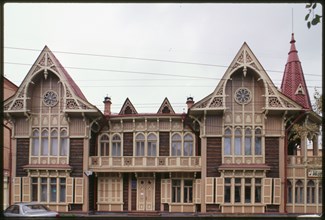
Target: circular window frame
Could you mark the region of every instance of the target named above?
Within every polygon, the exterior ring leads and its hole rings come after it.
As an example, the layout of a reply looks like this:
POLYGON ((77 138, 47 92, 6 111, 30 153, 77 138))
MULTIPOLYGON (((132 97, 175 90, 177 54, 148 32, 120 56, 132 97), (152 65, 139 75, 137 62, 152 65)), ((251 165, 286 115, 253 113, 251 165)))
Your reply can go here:
POLYGON ((56 92, 52 90, 47 90, 43 95, 43 101, 44 105, 48 106, 49 107, 53 107, 57 105, 58 103, 58 96, 57 92, 56 92), (52 95, 50 96, 55 97, 55 99, 50 101, 52 102, 50 104, 49 102, 49 95, 52 95))
POLYGON ((237 103, 242 105, 247 104, 251 101, 252 98, 251 93, 251 92, 248 88, 244 87, 239 87, 241 88, 238 88, 235 92, 234 98, 237 103), (246 98, 242 97, 244 92, 245 94, 243 95, 247 96, 245 97, 246 98))

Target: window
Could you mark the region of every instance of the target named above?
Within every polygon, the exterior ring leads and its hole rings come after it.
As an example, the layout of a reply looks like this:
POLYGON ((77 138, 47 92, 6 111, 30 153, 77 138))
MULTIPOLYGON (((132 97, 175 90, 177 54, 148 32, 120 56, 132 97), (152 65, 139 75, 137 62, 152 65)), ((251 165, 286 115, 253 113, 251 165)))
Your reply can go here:
POLYGON ((41 143, 41 155, 44 156, 48 156, 48 141, 49 135, 47 130, 43 130, 42 132, 41 143))
POLYGON ((187 179, 173 179, 172 182, 172 202, 175 203, 192 203, 193 201, 193 180, 187 179))
POLYGON ((261 182, 262 184, 262 179, 260 178, 256 178, 255 181, 255 203, 261 203, 262 199, 262 186, 261 182))
POLYGON ((292 190, 293 190, 291 181, 287 180, 287 203, 292 203, 292 190))
POLYGON ((245 155, 250 155, 252 154, 251 149, 252 145, 251 147, 251 129, 249 128, 248 127, 245 131, 245 155))
POLYGON ((145 136, 142 134, 138 134, 136 137, 136 156, 144 156, 145 154, 145 136))
POLYGON ((102 135, 100 141, 100 151, 99 155, 102 156, 109 156, 109 139, 108 135, 102 135))
POLYGON ((174 134, 172 137, 172 156, 181 156, 181 136, 178 134, 174 134))
POLYGON ((31 196, 32 194, 31 199, 33 201, 38 201, 38 178, 34 177, 32 177, 31 180, 32 185, 31 188, 31 196))
POLYGON ((172 180, 172 202, 175 203, 180 203, 181 201, 181 180, 172 180))
POLYGON ((57 191, 56 187, 57 185, 56 180, 58 179, 54 178, 50 178, 50 202, 56 202, 57 198, 57 191))
POLYGON ((255 155, 262 155, 262 146, 261 129, 256 129, 255 132, 255 155))
POLYGON ((224 202, 226 203, 230 203, 231 201, 231 178, 225 178, 224 193, 224 202))
POLYGON ((147 146, 147 156, 157 156, 157 152, 156 154, 157 148, 157 139, 156 135, 152 134, 151 133, 148 137, 147 146))
POLYGON ((237 128, 235 131, 235 155, 241 155, 241 146, 242 148, 241 141, 242 138, 241 129, 237 128))
POLYGON ((245 197, 245 203, 251 203, 251 197, 252 189, 252 185, 251 183, 252 179, 250 178, 246 178, 244 179, 245 181, 245 188, 244 192, 245 194, 244 199, 245 197))
POLYGON ((184 198, 183 202, 186 203, 192 203, 193 191, 193 181, 191 180, 184 180, 184 198))
POLYGON ((47 188, 47 178, 41 178, 41 201, 43 202, 47 202, 47 193, 48 195, 47 188))
POLYGON ((235 178, 235 203, 240 203, 241 201, 241 178, 235 178))
POLYGON ((50 132, 46 129, 43 129, 40 136, 39 129, 33 129, 31 140, 31 156, 67 156, 68 154, 68 136, 67 131, 65 128, 61 129, 60 134, 60 136, 58 130, 59 129, 53 128, 50 132))
POLYGON ((32 138, 32 150, 31 155, 34 156, 38 156, 39 154, 39 133, 38 129, 36 129, 33 131, 32 138))
POLYGON ((309 180, 307 184, 307 202, 308 204, 315 203, 315 185, 314 181, 310 180, 309 180))
POLYGON ((323 183, 319 182, 318 193, 318 203, 321 204, 322 204, 322 184, 323 183))
POLYGON ((53 156, 57 156, 58 154, 58 134, 57 130, 52 130, 51 135, 51 148, 50 155, 53 156))
POLYGON ((60 198, 59 202, 65 202, 66 194, 66 179, 64 178, 60 178, 59 181, 60 181, 59 192, 60 198))
POLYGON ((303 187, 303 182, 301 180, 297 180, 299 181, 296 181, 295 190, 295 203, 303 203, 304 201, 303 192, 304 194, 303 190, 304 192, 303 187))
POLYGON ((116 134, 116 135, 113 136, 112 143, 112 156, 121 156, 121 140, 120 136, 116 134))
POLYGON ((184 151, 183 156, 193 156, 193 139, 192 135, 188 134, 186 134, 184 138, 184 151))
POLYGON ((231 147, 232 145, 231 140, 232 140, 231 136, 232 134, 231 129, 227 128, 225 131, 224 146, 224 155, 231 155, 231 147))

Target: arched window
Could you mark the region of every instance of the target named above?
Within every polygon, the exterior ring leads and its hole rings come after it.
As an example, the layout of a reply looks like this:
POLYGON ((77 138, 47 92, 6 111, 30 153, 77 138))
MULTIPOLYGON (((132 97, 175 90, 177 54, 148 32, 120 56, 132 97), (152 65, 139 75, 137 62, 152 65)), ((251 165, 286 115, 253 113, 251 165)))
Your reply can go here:
POLYGON ((291 181, 289 180, 287 180, 287 203, 292 203, 292 190, 293 190, 291 181))
POLYGON ((261 132, 261 128, 260 130, 259 128, 255 130, 255 155, 262 155, 262 136, 261 138, 262 133, 261 132))
POLYGON ((303 187, 304 189, 303 184, 304 183, 300 180, 297 180, 299 181, 296 181, 295 188, 295 203, 304 203, 304 198, 303 194, 304 196, 303 187))
POLYGON ((60 156, 67 156, 68 154, 68 134, 67 130, 64 129, 60 131, 60 156))
POLYGON ((315 185, 314 181, 310 180, 309 180, 307 184, 307 204, 314 203, 315 203, 315 185))
POLYGON ((251 130, 250 128, 246 128, 245 133, 245 155, 251 155, 252 153, 252 149, 251 151, 252 145, 251 139, 252 137, 251 130))
POLYGON ((145 136, 142 134, 138 134, 136 137, 136 156, 144 156, 145 154, 145 136))
POLYGON ((51 139, 50 154, 52 156, 57 156, 58 154, 58 133, 56 129, 55 129, 51 131, 51 139))
POLYGON ((119 135, 115 134, 112 139, 112 156, 121 156, 121 139, 119 135))
POLYGON ((225 131, 224 144, 224 155, 231 155, 231 151, 232 141, 231 142, 232 138, 231 136, 232 134, 231 129, 227 128, 225 131))
POLYGON ((184 151, 183 156, 193 156, 193 136, 189 134, 186 134, 184 137, 184 151))
POLYGON ((174 134, 172 137, 172 156, 181 156, 181 136, 178 134, 174 134))
POLYGON ((151 133, 148 137, 147 148, 147 156, 157 156, 157 139, 156 135, 152 134, 151 133))
POLYGON ((100 141, 100 156, 109 156, 109 136, 107 135, 102 135, 100 141))
POLYGON ((43 130, 41 134, 41 156, 48 156, 48 145, 49 145, 48 141, 49 137, 48 138, 49 134, 47 130, 43 130))
POLYGON ((32 138, 32 142, 31 155, 34 156, 38 156, 39 154, 39 131, 40 130, 37 129, 33 130, 32 138))
POLYGON ((235 146, 233 147, 235 147, 234 152, 235 150, 235 155, 241 155, 242 143, 242 133, 240 128, 237 128, 235 131, 235 144, 234 142, 235 146))

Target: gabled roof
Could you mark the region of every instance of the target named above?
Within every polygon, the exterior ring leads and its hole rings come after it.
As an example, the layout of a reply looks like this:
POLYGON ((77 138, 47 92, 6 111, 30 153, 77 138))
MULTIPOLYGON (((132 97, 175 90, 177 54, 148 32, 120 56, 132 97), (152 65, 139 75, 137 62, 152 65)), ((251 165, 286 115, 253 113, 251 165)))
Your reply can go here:
POLYGON ((135 108, 129 99, 130 98, 127 98, 124 103, 119 113, 119 115, 125 115, 134 114, 138 114, 135 108))
POLYGON ((167 97, 166 97, 160 107, 157 113, 158 114, 175 114, 175 112, 172 107, 167 97))
POLYGON ((265 109, 272 109, 276 110, 281 109, 289 109, 298 110, 302 107, 279 92, 278 90, 252 51, 249 47, 245 41, 242 46, 233 60, 226 71, 215 89, 212 93, 201 100, 194 104, 190 110, 192 112, 206 110, 217 110, 224 111, 226 107, 225 99, 227 94, 225 92, 225 86, 228 80, 231 80, 232 74, 238 70, 238 69, 242 69, 244 76, 246 75, 248 67, 258 74, 259 80, 263 81, 266 90, 265 92, 265 96, 267 100, 266 104, 265 109))
POLYGON ((288 57, 283 76, 281 86, 281 92, 296 102, 300 104, 303 108, 311 110, 312 108, 309 95, 304 76, 300 60, 299 59, 295 44, 294 34, 292 33, 290 44, 291 44, 289 54, 288 52, 288 57))

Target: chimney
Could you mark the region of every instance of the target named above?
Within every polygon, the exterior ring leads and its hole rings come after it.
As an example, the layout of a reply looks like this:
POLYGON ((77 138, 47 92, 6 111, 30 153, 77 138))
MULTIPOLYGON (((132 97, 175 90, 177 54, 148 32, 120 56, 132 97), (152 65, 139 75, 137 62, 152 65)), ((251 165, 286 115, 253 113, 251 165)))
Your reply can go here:
POLYGON ((104 115, 110 115, 111 113, 111 103, 112 105, 111 98, 107 96, 104 98, 103 104, 104 102, 104 115))
POLYGON ((186 102, 187 106, 188 110, 189 109, 193 106, 194 102, 193 97, 188 97, 186 102))

